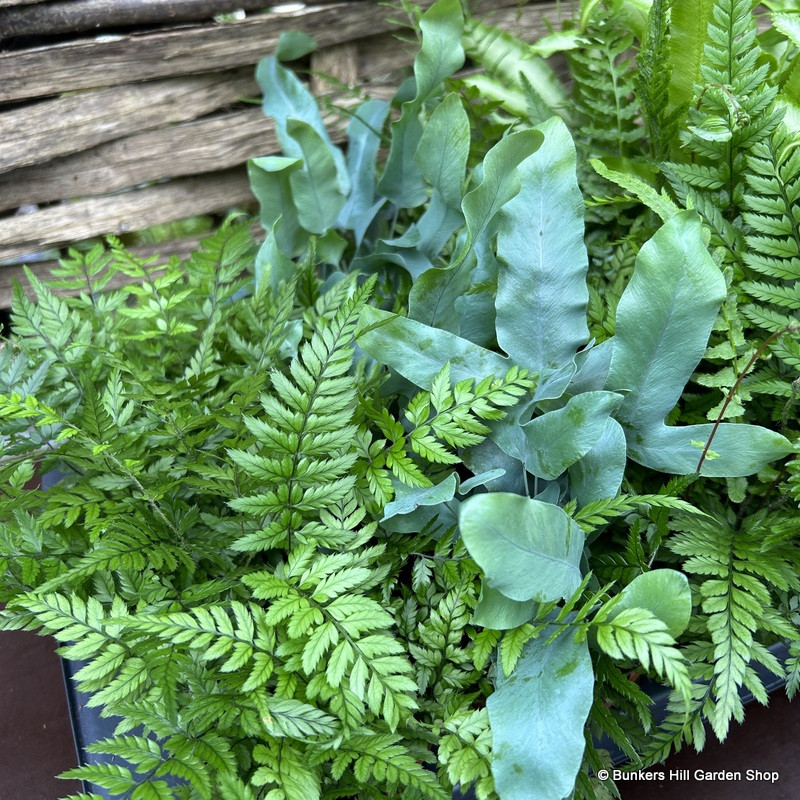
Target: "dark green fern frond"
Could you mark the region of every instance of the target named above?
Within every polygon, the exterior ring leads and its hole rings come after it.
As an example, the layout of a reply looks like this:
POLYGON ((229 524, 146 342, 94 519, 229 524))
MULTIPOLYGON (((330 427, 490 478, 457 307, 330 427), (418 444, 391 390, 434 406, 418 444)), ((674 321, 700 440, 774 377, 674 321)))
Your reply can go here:
POLYGON ((695 86, 695 98, 689 110, 687 130, 680 133, 681 142, 689 157, 684 163, 666 163, 663 169, 678 195, 685 195, 689 187, 705 194, 731 219, 741 207, 747 154, 755 145, 767 139, 779 123, 783 113, 772 105, 778 89, 765 82, 769 68, 767 64, 758 65, 760 50, 756 40, 757 31, 750 0, 716 0, 700 67, 703 83, 695 86))
POLYGON ((642 139, 642 129, 635 123, 640 111, 634 92, 632 80, 633 69, 628 53, 634 40, 621 19, 613 16, 595 18, 587 34, 587 43, 584 47, 570 51, 568 57, 574 82, 572 98, 577 112, 575 139, 587 155, 593 157, 606 155, 623 157, 629 154, 631 144, 642 139))
MULTIPOLYGON (((740 286, 754 301, 743 306, 742 312, 753 325, 771 334, 779 333, 800 323, 800 138, 781 124, 769 139, 756 145, 749 157, 748 191, 744 195, 745 212, 743 216, 750 230, 746 236, 748 248, 743 260, 755 279, 743 281, 740 286)), ((769 366, 769 376, 761 374, 760 381, 778 378, 789 383, 800 373, 800 347, 796 334, 779 337, 769 347, 780 363, 769 366)))
POLYGON ((669 24, 671 0, 653 0, 648 16, 648 25, 636 58, 637 68, 634 78, 635 95, 639 103, 649 141, 651 154, 654 159, 663 160, 667 157, 677 133, 679 117, 678 110, 668 113, 671 72, 669 60, 669 24))

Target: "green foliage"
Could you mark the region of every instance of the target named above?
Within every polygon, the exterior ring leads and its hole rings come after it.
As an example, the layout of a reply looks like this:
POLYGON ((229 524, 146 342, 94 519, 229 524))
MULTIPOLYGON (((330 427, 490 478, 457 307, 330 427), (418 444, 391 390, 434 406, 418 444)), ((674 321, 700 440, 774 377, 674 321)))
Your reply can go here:
POLYGON ((582 131, 575 139, 581 143, 584 155, 626 157, 633 143, 638 143, 641 138, 641 131, 635 123, 640 112, 632 81, 632 65, 628 56, 634 37, 620 17, 595 16, 589 29, 584 34, 585 42, 581 47, 569 51, 568 58, 574 84, 571 98, 576 110, 576 130, 582 131))
MULTIPOLYGON (((741 288, 753 302, 742 306, 742 312, 749 321, 769 334, 792 333, 797 325, 796 311, 800 308, 800 301, 797 297, 797 281, 800 276, 800 215, 797 210, 797 201, 800 194, 800 139, 780 124, 770 138, 755 145, 748 159, 747 190, 744 195, 744 220, 749 228, 744 263, 755 279, 741 282, 741 288)), ((800 350, 796 334, 781 336, 769 348, 776 357, 771 364, 748 381, 748 391, 776 394, 786 398, 793 398, 792 383, 797 379, 800 368, 800 350)))
POLYGON ((29 273, 36 302, 16 287, 12 338, 0 352, 0 627, 51 632, 65 657, 87 661, 76 677, 92 704, 121 719, 115 734, 91 748, 116 760, 70 772, 123 797, 295 800, 442 798, 471 783, 479 800, 597 798, 615 791, 593 776, 609 763, 596 738, 605 733, 637 764, 664 757, 687 741, 702 747, 705 720, 720 738, 742 714, 740 688, 767 699, 755 663, 798 682, 796 369, 800 359, 789 336, 766 337, 795 326, 798 165, 792 113, 794 27, 781 15, 760 50, 749 4, 736 0, 694 4, 654 0, 647 18, 634 3, 584 3, 580 18, 531 46, 468 17, 457 0, 440 0, 424 13, 404 2, 420 43, 413 76, 390 103, 369 99, 351 111, 346 152, 333 144, 309 90, 282 63, 314 48, 307 36, 286 34, 257 71, 283 154, 253 160, 249 169, 267 239, 257 250, 244 223, 229 222, 189 259, 162 267, 133 257, 117 240, 64 260, 57 283, 79 295, 63 299, 29 273), (672 687, 669 717, 657 729, 636 673, 672 687), (570 95, 545 61, 555 51, 567 52, 574 77, 570 95), (25 489, 35 474, 57 468, 60 480, 46 491, 25 489), (486 67, 486 75, 454 80, 466 56, 486 67), (786 669, 767 648, 779 638, 791 644, 786 669), (779 398, 762 409, 750 400, 758 393, 779 398), (107 291, 123 275, 132 285, 107 291))
POLYGON ((794 515, 758 513, 739 521, 736 526, 718 510, 712 517, 677 523, 675 527, 681 532, 668 542, 669 549, 683 557, 683 569, 694 577, 698 606, 693 623, 698 639, 693 670, 697 674, 706 663, 713 667, 710 695, 704 704, 704 711, 718 737, 725 739, 731 719, 741 721, 744 712, 738 690, 744 684, 761 703, 767 702, 766 691, 752 664, 759 663, 775 674, 784 675, 783 668, 758 638, 771 635, 794 641, 798 635, 795 626, 779 612, 778 592, 797 592, 797 546, 793 539, 794 515))
POLYGON ((469 719, 467 696, 483 693, 464 634, 475 599, 477 570, 465 554, 450 554, 428 534, 393 543, 377 524, 395 488, 385 467, 394 458, 422 479, 461 460, 455 453, 480 443, 494 422, 530 390, 533 381, 517 368, 503 378, 451 385, 447 369, 399 413, 378 396, 379 371, 354 361, 353 336, 375 279, 343 278, 325 292, 317 278, 299 274, 275 293, 267 282, 248 290, 254 249, 245 225, 230 223, 184 264, 172 263, 162 277, 117 245, 63 262, 61 282, 87 281, 87 293, 62 300, 36 280, 37 305, 17 291, 18 330, 3 351, 4 394, 0 403, 0 434, 3 444, 0 550, 4 629, 36 629, 56 636, 63 657, 87 661, 75 677, 94 705, 122 718, 115 736, 92 745, 92 751, 121 759, 120 763, 81 767, 68 773, 121 796, 174 797, 168 778, 188 785, 196 796, 317 798, 357 795, 368 785, 390 798, 399 790, 437 799, 480 772, 489 797, 488 734, 469 719), (410 552, 433 564, 429 576, 411 595, 399 577, 410 552), (433 730, 451 731, 439 778, 419 762, 436 758, 428 749, 433 730), (146 282, 101 295, 109 273, 129 269, 146 282), (32 474, 57 467, 62 479, 48 491, 24 489, 32 474), (407 437, 398 415, 413 425, 407 437), (421 624, 404 624, 408 612, 421 624))

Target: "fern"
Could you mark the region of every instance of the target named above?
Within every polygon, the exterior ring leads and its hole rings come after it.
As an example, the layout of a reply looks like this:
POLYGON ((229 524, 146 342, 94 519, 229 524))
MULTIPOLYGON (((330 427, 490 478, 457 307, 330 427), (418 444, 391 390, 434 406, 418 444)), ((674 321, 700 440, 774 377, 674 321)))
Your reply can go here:
POLYGON ((628 154, 631 144, 640 141, 642 134, 635 121, 640 111, 634 96, 632 77, 632 65, 626 56, 633 42, 633 37, 616 16, 595 18, 587 36, 587 47, 570 51, 569 60, 574 83, 572 98, 578 115, 578 141, 582 142, 587 154, 623 156, 628 154))
MULTIPOLYGON (((748 190, 744 196, 745 211, 743 218, 749 229, 746 238, 748 248, 743 260, 756 279, 743 281, 740 286, 752 301, 742 307, 742 312, 751 323, 769 334, 778 334, 798 326, 800 262, 800 215, 797 209, 800 196, 800 139, 781 124, 769 139, 755 145, 748 159, 748 190)), ((774 393, 776 380, 785 384, 779 393, 785 397, 791 395, 790 385, 800 373, 800 346, 796 335, 783 335, 770 344, 770 351, 775 357, 772 363, 747 382, 751 392, 774 393)))
POLYGON ((647 133, 652 157, 659 161, 667 158, 673 141, 677 134, 679 116, 677 110, 669 112, 669 85, 671 77, 671 69, 669 61, 670 37, 669 32, 670 0, 654 0, 648 15, 648 25, 637 55, 637 69, 633 81, 636 97, 641 107, 643 120, 647 133))
POLYGON ((683 567, 695 580, 704 640, 709 643, 700 656, 700 662, 713 666, 709 698, 702 708, 718 737, 724 740, 732 718, 740 722, 744 712, 738 689, 744 684, 760 702, 766 702, 766 691, 751 662, 757 662, 779 675, 784 674, 781 666, 755 635, 760 631, 785 639, 796 640, 799 632, 778 612, 774 592, 796 591, 798 552, 788 533, 793 525, 793 518, 761 513, 745 519, 735 529, 727 518, 718 513, 712 518, 695 518, 691 523, 678 521, 675 527, 681 532, 668 542, 669 549, 685 558, 683 567), (784 531, 784 535, 764 537, 770 532, 784 531))
POLYGON ((767 139, 780 121, 781 113, 772 106, 777 90, 766 82, 768 64, 758 65, 760 50, 756 42, 756 27, 750 0, 719 0, 715 3, 699 71, 704 83, 696 86, 693 106, 689 110, 688 129, 680 134, 682 144, 692 155, 692 163, 669 163, 664 165, 664 170, 680 197, 688 197, 692 190, 705 194, 715 206, 730 218, 741 208, 747 155, 755 145, 767 139))
POLYGON ((677 690, 687 696, 690 691, 690 681, 688 672, 683 658, 675 646, 675 641, 667 631, 665 623, 655 617, 651 612, 641 608, 629 608, 609 617, 601 612, 595 620, 595 627, 598 644, 611 658, 622 659, 627 658, 640 662, 645 671, 652 669, 661 677, 665 678, 677 690))

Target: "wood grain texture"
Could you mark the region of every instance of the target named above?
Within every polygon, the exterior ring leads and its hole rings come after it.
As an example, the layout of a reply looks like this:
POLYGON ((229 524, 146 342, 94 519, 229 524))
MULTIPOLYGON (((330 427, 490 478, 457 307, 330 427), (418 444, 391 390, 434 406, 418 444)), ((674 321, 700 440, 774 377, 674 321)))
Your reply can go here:
POLYGON ((311 73, 310 87, 312 92, 317 95, 332 91, 342 86, 354 86, 358 83, 359 73, 358 45, 355 41, 320 49, 311 54, 311 73))
POLYGON ((218 73, 155 81, 143 84, 105 89, 37 103, 0 114, 0 173, 19 167, 42 163, 60 155, 85 150, 100 143, 168 123, 193 119, 235 102, 242 96, 259 92, 248 70, 234 74, 218 73))
MULTIPOLYGON (((277 152, 279 148, 272 121, 266 118, 260 108, 252 108, 140 133, 100 145, 87 151, 68 156, 43 164, 14 170, 0 175, 0 211, 65 198, 107 194, 123 189, 168 178, 196 175, 212 169, 220 170, 242 164, 250 158, 277 152)), ((324 118, 334 141, 344 141, 347 122, 341 115, 327 114, 324 118)), ((370 96, 388 99, 394 91, 393 87, 371 86, 370 96)), ((346 106, 354 102, 352 98, 335 97, 333 102, 346 106)))
POLYGON ((0 261, 106 234, 123 234, 159 224, 203 214, 226 211, 234 207, 255 202, 250 190, 246 171, 242 167, 226 172, 179 179, 163 184, 110 197, 86 199, 0 220, 0 261))
POLYGON ((62 1, 0 9, 0 40, 14 37, 68 33, 102 29, 111 26, 127 26, 207 20, 211 20, 215 15, 240 9, 247 11, 267 8, 271 4, 266 0, 70 0, 66 2, 62 1))
MULTIPOLYGON (((257 15, 240 22, 220 25, 215 24, 123 36, 113 41, 84 40, 25 50, 0 53, 0 102, 44 96, 66 91, 124 84, 170 76, 193 74, 254 64, 262 57, 273 51, 282 31, 301 30, 317 39, 320 48, 396 30, 390 19, 392 15, 381 3, 349 1, 284 13, 270 12, 257 15)), ((518 6, 519 0, 483 0, 478 9, 518 6)), ((433 0, 422 0, 421 5, 429 6, 433 0)))

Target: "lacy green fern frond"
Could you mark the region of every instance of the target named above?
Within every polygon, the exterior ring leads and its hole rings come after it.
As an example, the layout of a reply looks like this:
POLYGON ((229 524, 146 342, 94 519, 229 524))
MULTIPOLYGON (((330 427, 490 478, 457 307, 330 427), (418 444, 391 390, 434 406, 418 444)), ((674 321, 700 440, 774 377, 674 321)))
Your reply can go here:
MULTIPOLYGON (((753 325, 774 335, 798 325, 800 302, 800 214, 797 203, 800 198, 800 139, 781 124, 769 139, 756 144, 747 160, 750 171, 747 180, 749 189, 744 196, 745 213, 743 217, 749 228, 746 238, 748 248, 743 260, 756 279, 743 281, 740 286, 754 302, 742 306, 742 312, 753 325)), ((753 383, 755 392, 776 378, 790 385, 800 371, 800 347, 795 334, 786 334, 770 344, 770 351, 778 360, 766 368, 753 383)))
POLYGON ((404 426, 386 407, 378 409, 365 396, 360 398, 360 408, 364 418, 377 427, 384 439, 376 439, 367 430, 363 431, 362 449, 370 457, 364 473, 371 489, 384 504, 393 497, 392 477, 406 486, 425 487, 434 485, 430 470, 422 471, 420 461, 435 465, 455 465, 462 461, 456 450, 478 445, 491 431, 485 423, 501 419, 506 415, 504 409, 519 403, 535 386, 537 376, 513 366, 503 378, 487 378, 477 383, 469 379, 451 386, 449 362, 436 376, 431 392, 418 392, 409 402, 404 412, 408 425, 404 426))
POLYGON ((671 72, 669 61, 670 42, 669 37, 670 0, 654 0, 649 11, 647 28, 636 58, 637 70, 633 79, 635 94, 641 108, 652 157, 662 161, 667 158, 678 128, 678 111, 668 113, 671 72))
POLYGON ((681 132, 681 143, 692 157, 690 162, 664 164, 663 169, 678 194, 686 194, 688 186, 707 194, 715 206, 731 217, 741 208, 747 153, 759 142, 766 140, 779 123, 782 113, 772 105, 778 88, 768 85, 765 79, 769 68, 766 64, 758 65, 760 50, 756 41, 756 27, 750 0, 716 0, 708 30, 708 39, 704 47, 700 70, 703 83, 696 86, 693 104, 689 109, 688 130, 681 132))
POLYGON ((596 18, 587 36, 587 47, 570 51, 569 58, 574 83, 573 100, 579 116, 578 140, 589 154, 623 156, 628 154, 631 143, 639 141, 643 135, 635 121, 640 112, 634 94, 632 82, 632 65, 626 56, 634 39, 617 17, 596 18))
POLYGON ((617 659, 631 659, 639 662, 646 671, 652 668, 659 676, 664 678, 677 690, 686 696, 690 693, 690 678, 684 658, 675 645, 675 641, 669 634, 665 623, 654 616, 649 610, 640 608, 629 608, 609 617, 601 612, 598 616, 595 627, 598 645, 611 657, 617 659))
POLYGON ((798 631, 775 611, 774 592, 793 590, 799 585, 797 574, 798 554, 796 545, 789 541, 765 542, 765 533, 770 530, 770 519, 762 513, 746 519, 735 529, 725 517, 695 519, 690 523, 678 521, 675 527, 681 531, 667 542, 668 548, 685 559, 683 569, 694 577, 705 631, 711 646, 702 657, 713 669, 709 698, 702 708, 718 737, 724 740, 732 719, 741 721, 744 711, 738 689, 744 684, 761 700, 767 699, 762 683, 750 664, 756 662, 782 675, 781 667, 754 635, 760 630, 791 640, 798 639, 798 631))

